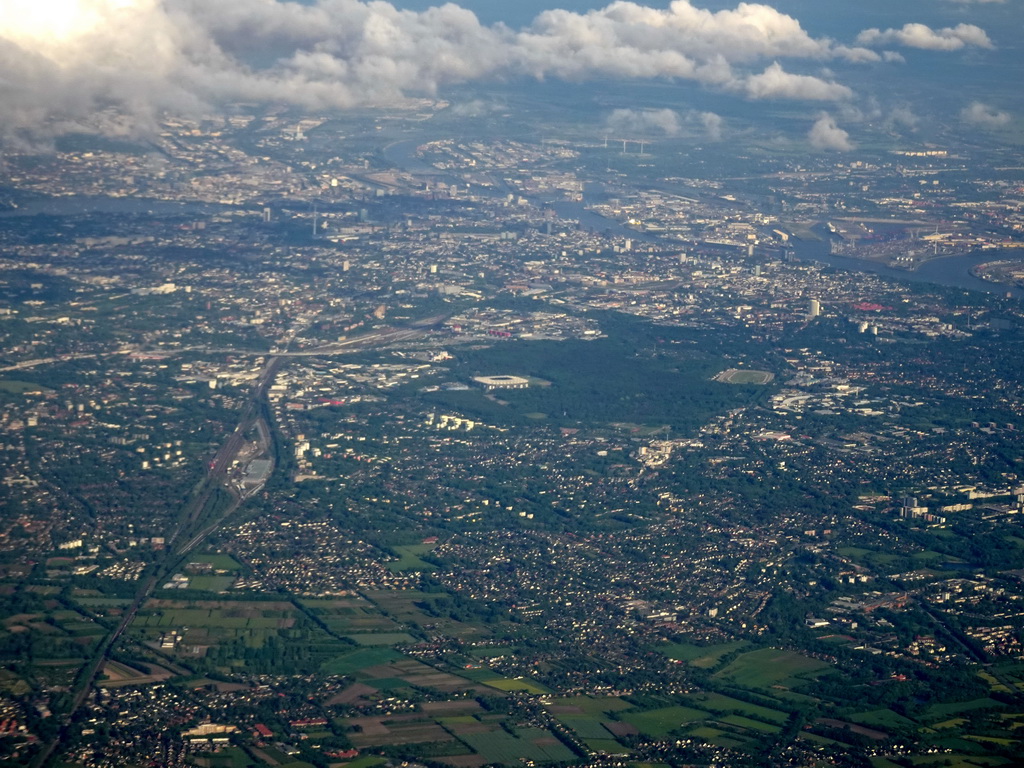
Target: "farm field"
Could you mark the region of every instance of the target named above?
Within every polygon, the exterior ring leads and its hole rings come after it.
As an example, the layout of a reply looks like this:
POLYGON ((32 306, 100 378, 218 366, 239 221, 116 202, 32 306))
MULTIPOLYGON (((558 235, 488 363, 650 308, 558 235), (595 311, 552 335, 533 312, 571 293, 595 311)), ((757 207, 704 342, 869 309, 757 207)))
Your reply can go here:
POLYGON ((365 669, 394 660, 402 658, 401 654, 388 648, 361 648, 357 650, 351 650, 322 663, 320 671, 326 674, 341 675, 350 675, 365 669))
POLYGON ((433 633, 453 636, 466 641, 478 640, 490 636, 492 632, 490 627, 482 623, 467 623, 432 615, 423 611, 422 606, 447 598, 444 594, 424 592, 413 590, 396 591, 392 590, 365 590, 360 594, 377 610, 391 618, 399 624, 421 628, 430 627, 433 633))
MULTIPOLYGON (((352 743, 360 749, 397 745, 423 745, 418 748, 449 764, 466 766, 489 764, 518 765, 525 763, 569 762, 576 756, 550 732, 539 728, 517 728, 476 708, 476 713, 445 717, 445 710, 468 712, 467 702, 435 702, 435 706, 421 713, 346 718, 338 721, 338 725, 349 730, 352 743)), ((604 739, 618 747, 605 731, 604 739)))
POLYGON ((628 712, 621 715, 621 719, 637 728, 641 733, 652 738, 663 738, 675 732, 680 731, 691 723, 703 721, 711 717, 710 713, 703 710, 682 706, 675 706, 641 712, 628 712))
POLYGON ((718 746, 732 749, 749 750, 754 746, 753 743, 733 733, 709 726, 699 726, 688 731, 687 735, 718 746))
POLYGON ((152 598, 143 605, 131 626, 131 633, 146 643, 173 642, 173 654, 199 671, 224 672, 244 667, 279 671, 283 668, 296 672, 316 671, 325 662, 348 651, 352 646, 329 635, 315 625, 290 602, 278 601, 193 600, 152 598))
POLYGON ((737 641, 706 646, 685 643, 677 643, 656 648, 669 658, 687 663, 692 666, 703 669, 710 669, 715 667, 723 657, 731 653, 745 649, 751 644, 746 641, 737 641))
POLYGON ((736 726, 743 729, 757 731, 763 733, 778 734, 781 730, 781 726, 766 723, 738 715, 728 715, 720 718, 720 722, 736 726))
POLYGON ((721 694, 713 692, 705 692, 686 696, 687 701, 693 705, 710 711, 719 714, 737 713, 778 724, 784 723, 789 717, 787 712, 747 702, 721 694))
POLYGON ((1002 703, 990 698, 983 698, 969 701, 936 704, 929 707, 926 711, 924 717, 925 721, 934 720, 944 720, 954 716, 979 710, 1005 707, 1002 703))
POLYGON ((487 763, 516 766, 529 761, 540 763, 576 761, 575 755, 550 732, 534 728, 528 729, 516 729, 514 735, 504 731, 476 734, 466 734, 460 738, 483 757, 487 763))
POLYGON ((633 708, 633 705, 618 697, 606 697, 578 696, 574 697, 553 698, 548 706, 552 712, 561 712, 585 714, 594 716, 613 712, 617 712, 633 708))
POLYGON ((401 632, 387 633, 379 633, 367 632, 367 633, 343 635, 354 643, 361 646, 392 646, 401 644, 414 643, 415 639, 410 634, 401 632))
POLYGON ((792 651, 769 649, 763 649, 743 654, 713 676, 717 679, 728 681, 743 688, 770 689, 774 686, 781 686, 788 689, 797 687, 827 672, 830 668, 828 664, 792 651))
POLYGON ((917 723, 888 709, 880 709, 857 713, 848 716, 849 720, 859 724, 887 729, 915 727, 917 723))

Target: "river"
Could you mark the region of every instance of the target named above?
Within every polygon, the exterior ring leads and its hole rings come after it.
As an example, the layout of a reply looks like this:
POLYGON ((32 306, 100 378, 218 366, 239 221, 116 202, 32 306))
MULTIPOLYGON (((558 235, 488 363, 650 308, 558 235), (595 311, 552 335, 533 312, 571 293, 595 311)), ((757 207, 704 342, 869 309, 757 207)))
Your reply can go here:
MULTIPOLYGON (((998 251, 979 252, 930 260, 913 271, 898 269, 864 260, 832 255, 827 241, 804 241, 792 242, 793 253, 801 260, 820 262, 842 270, 857 272, 870 272, 896 280, 928 283, 978 292, 1003 295, 1008 294, 1018 299, 1024 298, 1024 290, 987 282, 974 276, 970 270, 977 265, 1005 257, 998 251)), ((533 200, 535 204, 554 209, 561 218, 578 221, 584 228, 599 232, 609 232, 635 240, 664 244, 662 238, 631 229, 616 221, 599 216, 586 208, 588 204, 599 201, 604 195, 603 188, 587 188, 584 203, 565 200, 533 200)), ((403 140, 390 145, 384 151, 385 158, 401 169, 411 173, 438 175, 439 171, 416 157, 416 147, 423 142, 412 140, 403 140)))
MULTIPOLYGON (((1024 298, 1024 291, 1015 287, 1002 286, 982 280, 971 274, 971 269, 980 264, 1004 258, 999 251, 975 252, 969 254, 934 259, 925 263, 913 271, 898 269, 864 260, 832 255, 827 241, 795 241, 791 243, 793 254, 802 261, 811 261, 824 263, 836 268, 848 271, 872 272, 891 279, 915 282, 922 282, 973 291, 1004 295, 1008 294, 1018 299, 1024 298)), ((616 221, 599 216, 585 207, 589 201, 585 199, 583 203, 562 200, 544 203, 549 207, 553 208, 560 217, 579 221, 583 227, 597 232, 607 231, 636 240, 658 243, 664 246, 665 241, 655 236, 628 228, 616 221)))
MULTIPOLYGON (((1024 298, 1024 290, 986 282, 972 275, 970 270, 979 264, 1003 258, 998 251, 935 259, 912 271, 896 269, 867 261, 832 255, 827 242, 795 241, 792 249, 800 260, 821 262, 843 270, 872 272, 892 279, 929 283, 968 290, 1024 298)), ((208 215, 236 208, 221 204, 126 197, 86 196, 70 196, 34 199, 13 210, 0 211, 0 218, 20 217, 38 215, 67 216, 105 214, 154 215, 208 215)), ((561 218, 579 221, 584 228, 600 232, 608 231, 635 240, 665 244, 659 237, 631 229, 616 221, 599 216, 586 208, 587 202, 594 202, 604 195, 600 187, 587 190, 585 201, 581 203, 565 200, 533 200, 535 204, 553 208, 561 218)), ((383 153, 391 163, 408 172, 421 175, 448 176, 418 158, 415 152, 421 141, 403 140, 387 146, 383 153)))
POLYGON ((81 195, 40 198, 35 198, 22 203, 18 208, 0 211, 0 218, 9 218, 39 215, 52 216, 83 216, 100 214, 155 215, 163 216, 174 215, 207 215, 238 208, 229 205, 191 201, 181 201, 144 198, 81 195))

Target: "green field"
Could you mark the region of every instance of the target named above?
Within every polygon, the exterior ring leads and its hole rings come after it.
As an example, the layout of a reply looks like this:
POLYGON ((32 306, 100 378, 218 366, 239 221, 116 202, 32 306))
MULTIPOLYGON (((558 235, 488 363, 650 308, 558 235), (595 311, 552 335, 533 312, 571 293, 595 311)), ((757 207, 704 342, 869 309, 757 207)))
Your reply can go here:
POLYGON ((987 757, 970 754, 946 754, 922 756, 911 758, 911 762, 915 766, 942 768, 979 768, 983 766, 1007 766, 1015 763, 1006 758, 994 757, 987 757))
POLYGON ((359 598, 347 598, 343 599, 307 599, 302 601, 303 605, 313 613, 334 633, 347 636, 354 642, 361 645, 390 644, 401 642, 411 642, 400 624, 380 613, 372 603, 359 598), (386 639, 386 635, 401 635, 403 639, 391 641, 386 639))
POLYGON ((856 547, 841 547, 836 551, 841 555, 860 564, 878 566, 889 566, 903 559, 901 556, 895 554, 887 553, 856 547))
POLYGON ((51 390, 38 384, 16 380, 0 380, 0 392, 11 394, 40 394, 51 390))
POLYGON ((388 568, 394 572, 413 571, 435 571, 438 567, 420 558, 434 549, 436 545, 430 544, 419 544, 421 545, 398 546, 392 547, 401 559, 387 563, 388 568))
POLYGON ((775 649, 763 649, 743 654, 724 668, 715 674, 715 678, 730 681, 739 686, 747 688, 768 689, 778 685, 787 688, 796 687, 831 669, 828 664, 795 652, 775 649))
POLYGON ((888 709, 878 709, 854 714, 847 717, 850 721, 862 725, 878 727, 884 729, 889 729, 908 728, 916 726, 916 723, 888 709))
POLYGON ((609 739, 613 737, 608 730, 604 727, 599 719, 595 717, 582 715, 580 716, 564 715, 558 717, 559 721, 566 725, 584 740, 601 739, 609 739))
POLYGON ((691 723, 703 721, 710 717, 709 712, 684 706, 675 706, 641 712, 629 712, 619 716, 622 721, 632 724, 645 735, 656 739, 665 737, 681 729, 691 723))
POLYGON ((481 623, 466 623, 435 616, 422 610, 422 605, 446 598, 445 593, 434 593, 412 590, 395 591, 391 590, 366 590, 362 594, 371 604, 370 608, 376 608, 396 622, 421 626, 430 625, 437 633, 450 635, 465 640, 475 640, 490 636, 491 630, 481 623))
POLYGON ((209 764, 210 768, 247 768, 255 764, 249 758, 245 751, 239 748, 233 747, 221 750, 218 754, 211 755, 209 764))
POLYGON ((800 739, 823 745, 840 746, 848 746, 836 740, 810 732, 803 732, 797 737, 800 739))
POLYGON ((630 709, 634 706, 618 697, 606 697, 576 696, 578 697, 557 698, 552 700, 552 705, 560 707, 573 707, 578 709, 584 714, 595 716, 630 709))
POLYGON ((346 768, 373 768, 387 762, 385 758, 373 755, 366 755, 364 756, 360 756, 353 760, 346 763, 346 768))
POLYGON ((721 747, 733 749, 748 749, 752 746, 751 743, 734 734, 711 727, 707 726, 700 726, 687 731, 687 735, 705 742, 721 747))
POLYGON ((748 718, 738 715, 728 715, 720 718, 720 722, 739 727, 744 729, 757 731, 763 733, 777 734, 782 731, 780 726, 770 724, 748 718))
POLYGON ((746 641, 735 641, 727 643, 706 646, 702 646, 686 643, 678 643, 662 646, 655 648, 660 652, 672 659, 685 662, 697 668, 710 669, 717 665, 724 656, 743 649, 751 645, 746 641))
POLYGON ((785 723, 789 716, 786 712, 747 702, 721 694, 710 692, 694 694, 687 697, 688 702, 696 706, 718 714, 738 713, 774 723, 780 724, 785 723))
POLYGON ((1000 708, 1005 706, 992 698, 983 698, 969 701, 939 704, 933 705, 927 709, 924 716, 925 720, 945 720, 953 716, 976 710, 991 708, 1000 708))
POLYGON ((324 662, 321 666, 321 672, 331 675, 350 675, 361 670, 373 667, 403 658, 401 654, 388 648, 360 648, 324 662))
POLYGON ((482 684, 500 691, 509 692, 519 691, 541 695, 551 692, 550 690, 536 682, 523 679, 512 679, 493 677, 480 680, 482 684))
POLYGON ((188 590, 215 592, 226 592, 231 586, 235 579, 230 576, 209 576, 207 575, 190 577, 188 590))
POLYGON ((576 760, 576 755, 549 732, 541 729, 517 729, 513 735, 505 731, 493 731, 482 733, 463 734, 460 738, 489 763, 517 766, 529 761, 540 763, 553 762, 572 762, 576 760))
POLYGON ((363 646, 389 646, 416 643, 415 639, 407 633, 367 633, 363 634, 353 634, 344 636, 349 640, 358 645, 363 646))
POLYGON ((614 740, 608 739, 585 739, 584 741, 589 749, 599 753, 605 753, 613 755, 628 755, 631 751, 614 740))

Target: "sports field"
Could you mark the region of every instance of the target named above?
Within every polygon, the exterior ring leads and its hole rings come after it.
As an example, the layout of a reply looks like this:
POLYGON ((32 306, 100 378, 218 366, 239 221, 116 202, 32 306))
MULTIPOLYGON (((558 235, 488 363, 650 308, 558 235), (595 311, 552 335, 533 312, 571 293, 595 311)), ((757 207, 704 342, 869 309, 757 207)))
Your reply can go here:
POLYGON ((753 384, 758 385, 764 385, 770 383, 774 378, 774 374, 768 371, 737 369, 731 368, 720 373, 714 377, 716 381, 730 384, 745 385, 753 384))

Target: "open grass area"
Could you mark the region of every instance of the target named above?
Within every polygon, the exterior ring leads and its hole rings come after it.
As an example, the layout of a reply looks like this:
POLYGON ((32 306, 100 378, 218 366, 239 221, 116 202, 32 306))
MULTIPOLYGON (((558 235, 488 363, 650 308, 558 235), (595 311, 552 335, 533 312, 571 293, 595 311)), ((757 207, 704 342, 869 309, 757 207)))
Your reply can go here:
POLYGON ((206 758, 209 768, 248 768, 255 765, 243 749, 235 747, 223 749, 221 751, 206 758))
POLYGON ((421 559, 422 555, 429 553, 437 545, 431 544, 422 544, 418 545, 398 546, 392 547, 401 559, 387 563, 388 568, 394 572, 415 571, 431 571, 436 570, 436 566, 421 559))
POLYGON ((738 727, 763 733, 777 734, 781 732, 781 726, 773 725, 738 715, 728 715, 720 718, 720 722, 738 727))
POLYGON ((878 727, 887 730, 903 728, 911 728, 916 726, 915 722, 888 709, 879 709, 852 714, 847 718, 851 721, 861 725, 878 727))
POLYGON ((837 550, 840 555, 860 564, 879 566, 889 566, 903 559, 900 555, 872 550, 856 547, 842 547, 837 550))
POLYGON ((803 732, 798 737, 799 739, 808 741, 816 744, 836 746, 846 746, 842 742, 817 734, 809 732, 803 732))
POLYGON ((927 768, 931 766, 946 768, 979 768, 985 766, 999 767, 1014 764, 1010 759, 997 757, 986 757, 969 754, 946 753, 938 755, 924 755, 911 758, 911 763, 922 768, 927 768))
POLYGON ((749 647, 750 643, 746 641, 736 641, 732 642, 703 646, 687 643, 676 643, 657 647, 657 650, 672 659, 685 662, 697 668, 708 669, 715 667, 723 657, 729 654, 749 647))
POLYGON ((583 714, 592 715, 598 715, 630 709, 634 706, 618 697, 604 697, 578 696, 552 699, 551 706, 557 708, 570 708, 583 714))
POLYGON ((353 760, 345 763, 346 768, 374 768, 387 762, 385 758, 373 755, 366 755, 364 756, 360 756, 353 760))
POLYGON ((931 706, 925 711, 924 720, 945 720, 957 715, 978 710, 1004 707, 1002 703, 990 698, 982 698, 969 701, 937 704, 931 706))
POLYGON ((622 714, 620 719, 633 725, 644 735, 657 739, 663 738, 674 732, 679 731, 691 723, 704 721, 711 716, 708 712, 698 709, 682 706, 675 706, 641 712, 630 712, 622 714))
POLYGON ((828 671, 831 667, 826 663, 795 652, 775 649, 763 649, 743 654, 714 675, 716 678, 729 681, 741 687, 749 688, 768 689, 778 685, 787 688, 796 687, 828 671))
POLYGON ((517 766, 529 761, 540 763, 575 761, 576 756, 551 733, 540 729, 517 729, 514 735, 503 730, 472 734, 461 735, 462 740, 478 753, 489 763, 517 766))
POLYGON ((559 721, 571 729, 581 738, 585 740, 598 739, 607 739, 611 738, 610 732, 602 725, 601 720, 597 717, 582 715, 577 716, 567 715, 558 716, 559 721))
POLYGON ((365 646, 392 646, 402 644, 414 643, 416 639, 407 633, 366 633, 346 635, 346 639, 350 640, 358 645, 365 646))
POLYGON ((401 654, 388 648, 362 648, 336 657, 327 661, 321 665, 321 672, 333 675, 349 675, 359 671, 402 658, 401 654))
POLYGON ((614 755, 626 755, 630 754, 630 750, 614 740, 608 739, 584 739, 585 743, 588 748, 596 752, 614 755))
POLYGON ((447 597, 444 593, 432 593, 413 590, 396 591, 392 590, 366 590, 361 594, 375 607, 398 623, 422 626, 429 625, 438 633, 450 635, 465 640, 477 640, 491 635, 491 629, 480 623, 466 623, 444 618, 439 618, 423 611, 421 606, 447 597))
POLYGON ((1007 748, 1017 746, 1020 742, 1017 740, 997 737, 976 735, 965 735, 964 738, 968 740, 975 741, 984 744, 991 744, 1007 748))
POLYGON ((699 726, 688 731, 686 734, 695 739, 721 747, 733 749, 748 749, 752 747, 752 743, 732 733, 708 726, 699 726))
POLYGON ((224 592, 228 590, 234 581, 234 578, 230 576, 214 576, 205 575, 201 576, 194 576, 189 579, 188 591, 224 592))
POLYGON ((1010 692, 1010 688, 1006 685, 1000 682, 996 677, 989 673, 984 671, 980 671, 976 674, 988 684, 993 692, 1008 693, 1010 692))
POLYGON ((511 679, 496 677, 490 677, 492 678, 480 680, 480 682, 489 687, 506 692, 512 692, 519 691, 541 695, 546 693, 550 693, 550 690, 538 683, 533 681, 522 679, 511 679))
MULTIPOLYGON (((303 605, 320 619, 331 631, 341 635, 345 635, 358 644, 394 644, 383 640, 375 641, 370 637, 364 637, 362 633, 379 636, 393 634, 401 634, 407 637, 398 623, 382 614, 373 604, 360 598, 343 598, 341 599, 308 599, 302 601, 303 605)), ((394 642, 408 642, 406 639, 394 642)))
POLYGON ((785 723, 790 715, 786 712, 747 702, 721 694, 712 692, 693 694, 687 697, 688 702, 697 707, 708 710, 717 714, 725 714, 736 713, 779 724, 785 723))
POLYGON ((19 395, 28 394, 40 394, 53 391, 38 384, 17 380, 5 379, 7 380, 0 380, 0 392, 19 395))

